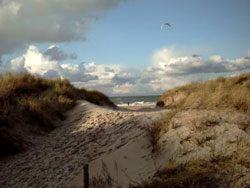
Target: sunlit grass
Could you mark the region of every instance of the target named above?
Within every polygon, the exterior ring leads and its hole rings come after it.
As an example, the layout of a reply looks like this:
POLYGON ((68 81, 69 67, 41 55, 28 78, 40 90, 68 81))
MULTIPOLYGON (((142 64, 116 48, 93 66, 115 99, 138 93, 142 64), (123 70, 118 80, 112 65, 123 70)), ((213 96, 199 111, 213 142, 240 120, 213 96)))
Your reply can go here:
POLYGON ((237 76, 226 78, 220 78, 199 83, 194 83, 172 89, 165 92, 158 101, 158 105, 164 103, 167 105, 180 109, 233 109, 242 112, 246 113, 250 116, 250 74, 242 74, 237 76), (179 100, 176 100, 169 104, 166 104, 166 102, 169 98, 169 102, 178 95, 181 96, 179 100))

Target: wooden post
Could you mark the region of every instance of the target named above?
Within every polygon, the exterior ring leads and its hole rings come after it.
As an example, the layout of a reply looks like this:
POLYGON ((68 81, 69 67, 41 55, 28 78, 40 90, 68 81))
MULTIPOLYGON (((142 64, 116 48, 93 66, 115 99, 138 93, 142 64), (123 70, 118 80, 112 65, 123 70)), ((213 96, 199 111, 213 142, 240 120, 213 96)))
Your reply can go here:
POLYGON ((84 188, 89 188, 89 169, 88 164, 86 164, 84 165, 83 174, 83 178, 84 188))

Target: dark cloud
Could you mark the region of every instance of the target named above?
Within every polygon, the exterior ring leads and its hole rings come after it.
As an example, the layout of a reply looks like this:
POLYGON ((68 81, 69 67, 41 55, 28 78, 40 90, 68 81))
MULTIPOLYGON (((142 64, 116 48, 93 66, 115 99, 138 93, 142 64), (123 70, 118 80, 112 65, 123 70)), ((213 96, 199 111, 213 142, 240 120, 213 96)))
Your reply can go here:
POLYGON ((65 79, 66 78, 68 79, 72 82, 87 82, 91 80, 97 80, 99 79, 97 75, 91 75, 83 73, 80 72, 76 73, 65 72, 63 75, 65 79))
POLYGON ((43 76, 50 79, 56 78, 60 77, 60 74, 59 76, 58 71, 54 70, 49 70, 45 72, 43 76))
POLYGON ((106 12, 127 0, 71 0, 73 1, 65 0, 48 0, 44 1, 40 0, 39 1, 29 0, 22 1, 16 0, 0 0, 0 16, 1 20, 0 25, 0 55, 10 53, 19 48, 31 43, 58 42, 64 42, 81 40, 85 40, 85 32, 89 29, 91 20, 102 17, 106 12))
POLYGON ((78 54, 74 53, 69 55, 69 59, 75 60, 76 58, 77 60, 77 55, 78 54))
POLYGON ((201 57, 201 55, 195 54, 193 54, 192 57, 201 57))
POLYGON ((105 72, 110 72, 114 73, 115 72, 114 69, 113 69, 109 67, 104 67, 105 72))
POLYGON ((68 59, 68 55, 61 50, 61 49, 56 46, 52 46, 50 47, 44 52, 44 56, 48 57, 50 60, 55 61, 62 61, 68 59))
POLYGON ((125 72, 120 72, 113 77, 112 80, 113 82, 117 84, 121 84, 126 83, 135 84, 139 77, 138 78, 138 73, 134 72, 130 72, 124 71, 125 72))
POLYGON ((54 46, 49 47, 44 53, 43 56, 44 54, 44 56, 49 58, 49 60, 54 61, 63 61, 69 59, 77 59, 77 55, 75 54, 68 54, 66 53, 58 47, 54 45, 54 46))

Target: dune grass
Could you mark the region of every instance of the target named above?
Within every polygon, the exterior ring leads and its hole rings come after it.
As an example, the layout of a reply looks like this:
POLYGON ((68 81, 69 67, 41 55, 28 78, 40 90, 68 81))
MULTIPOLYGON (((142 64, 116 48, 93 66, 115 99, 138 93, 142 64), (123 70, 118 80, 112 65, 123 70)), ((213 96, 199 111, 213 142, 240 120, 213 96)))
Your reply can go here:
MULTIPOLYGON (((164 106, 171 107, 172 110, 164 115, 159 119, 153 123, 152 127, 148 128, 147 130, 149 137, 149 139, 154 149, 163 132, 163 130, 168 128, 169 124, 174 116, 179 112, 186 110, 192 109, 199 110, 233 110, 237 112, 244 113, 250 116, 250 73, 248 74, 242 74, 237 76, 225 78, 222 77, 217 79, 211 80, 205 82, 201 82, 193 83, 172 89, 165 92, 160 98, 157 103, 157 106, 164 106)), ((243 130, 248 130, 249 126, 248 124, 241 125, 243 130)), ((212 119, 208 123, 212 124, 216 122, 212 119)))
POLYGON ((30 141, 23 135, 28 132, 32 131, 38 133, 41 131, 49 131, 55 128, 55 122, 60 119, 64 119, 64 113, 75 105, 77 100, 84 99, 95 104, 115 107, 115 105, 103 94, 97 91, 88 91, 84 89, 77 89, 70 84, 68 80, 57 79, 51 80, 36 77, 29 74, 21 74, 15 75, 11 74, 8 74, 0 76, 0 150, 0 155, 6 153, 13 153, 25 149, 25 143, 30 141))
MULTIPOLYGON (((239 179, 244 177, 242 174, 248 172, 250 168, 249 157, 250 152, 249 147, 249 142, 246 140, 240 140, 237 144, 237 150, 231 155, 226 156, 222 153, 213 153, 208 157, 201 159, 195 159, 187 161, 184 163, 178 163, 173 159, 168 162, 167 165, 160 170, 156 170, 156 172, 152 178, 138 184, 132 184, 128 187, 131 188, 179 188, 183 187, 188 188, 201 188, 242 187, 246 187, 236 183, 239 179)), ((244 178, 249 179, 249 176, 244 178)))
POLYGON ((154 176, 151 181, 146 181, 138 185, 132 185, 128 188, 179 188, 183 187, 188 188, 217 188, 222 187, 222 182, 227 180, 227 176, 221 172, 223 171, 211 162, 205 161, 194 161, 186 164, 176 164, 171 162, 163 169, 157 172, 154 176))
MULTIPOLYGON (((224 78, 220 78, 203 82, 193 83, 166 91, 160 98, 157 103, 157 106, 163 106, 170 107, 172 110, 164 115, 153 123, 151 127, 147 129, 148 136, 154 152, 160 149, 159 141, 161 137, 167 130, 172 121, 177 115, 177 113, 183 111, 191 109, 200 110, 231 110, 250 115, 250 74, 242 74, 234 77, 224 78)), ((235 166, 238 164, 250 169, 250 166, 245 157, 249 151, 249 147, 245 146, 241 151, 236 152, 233 159, 225 159, 217 156, 212 159, 205 161, 191 161, 185 164, 180 164, 168 163, 167 167, 156 173, 152 179, 139 185, 133 185, 129 188, 151 188, 156 187, 161 188, 190 187, 188 188, 202 187, 206 188, 215 187, 223 187, 223 182, 227 182, 227 175, 233 175, 233 168, 231 164, 235 166), (227 174, 223 171, 227 169, 227 174)), ((208 120, 204 119, 203 123, 207 126, 212 126, 217 123, 214 118, 208 120)), ((249 124, 243 124, 242 129, 246 131, 249 127, 249 124)))
MULTIPOLYGON (((218 110, 229 109, 233 110, 250 115, 250 74, 242 74, 237 76, 226 78, 220 78, 203 82, 193 83, 172 89, 165 92, 160 98, 157 103, 157 106, 166 106, 172 108, 171 112, 165 113, 162 117, 157 120, 147 129, 147 133, 150 143, 152 144, 153 152, 157 151, 159 148, 159 144, 158 142, 161 136, 168 127, 173 117, 179 112, 190 109, 195 109, 218 110)), ((243 129, 248 129, 249 125, 243 125, 243 129)))
POLYGON ((237 76, 225 78, 223 77, 216 79, 203 82, 194 83, 172 89, 165 92, 160 98, 158 102, 159 105, 168 105, 174 107, 178 109, 233 109, 250 115, 250 73, 246 74, 242 74, 237 76), (180 94, 183 96, 178 100, 173 101, 172 103, 166 104, 166 100, 170 101, 180 94))
POLYGON ((176 110, 172 110, 172 111, 162 114, 160 118, 154 121, 152 125, 151 126, 146 128, 146 131, 148 139, 152 147, 152 153, 156 153, 160 148, 159 141, 162 135, 163 134, 168 131, 168 127, 173 117, 178 113, 176 110))

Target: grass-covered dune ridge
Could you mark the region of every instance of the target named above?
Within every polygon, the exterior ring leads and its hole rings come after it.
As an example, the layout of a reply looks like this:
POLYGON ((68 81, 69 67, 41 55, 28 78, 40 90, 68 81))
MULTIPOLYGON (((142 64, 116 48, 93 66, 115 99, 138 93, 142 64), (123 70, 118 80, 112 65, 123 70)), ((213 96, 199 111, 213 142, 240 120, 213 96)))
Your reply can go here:
POLYGON ((215 79, 204 82, 193 83, 166 91, 161 97, 157 103, 158 106, 164 106, 172 109, 164 114, 152 124, 152 126, 147 128, 148 138, 156 156, 166 152, 166 164, 161 167, 149 181, 144 182, 137 186, 131 186, 131 188, 151 188, 156 187, 160 188, 191 187, 202 187, 206 188, 217 187, 249 187, 250 175, 249 177, 250 167, 249 163, 250 139, 250 74, 243 74, 232 77, 215 79), (170 158, 171 153, 173 154, 170 158))
POLYGON ((34 134, 39 134, 40 132, 52 130, 55 126, 55 122, 60 119, 64 119, 64 113, 75 105, 77 100, 84 99, 95 104, 115 107, 115 105, 103 94, 97 91, 88 91, 84 89, 77 89, 70 84, 68 80, 57 79, 51 80, 36 77, 29 74, 21 74, 15 75, 11 74, 8 74, 0 76, 0 150, 0 154, 11 153, 24 149, 30 142, 29 138, 25 136, 31 132, 34 134))
POLYGON ((249 114, 250 114, 250 73, 246 74, 242 74, 237 76, 225 78, 223 77, 216 79, 203 82, 194 83, 172 89, 165 92, 158 101, 157 104, 159 106, 163 106, 173 107, 185 109, 232 109, 249 114))

